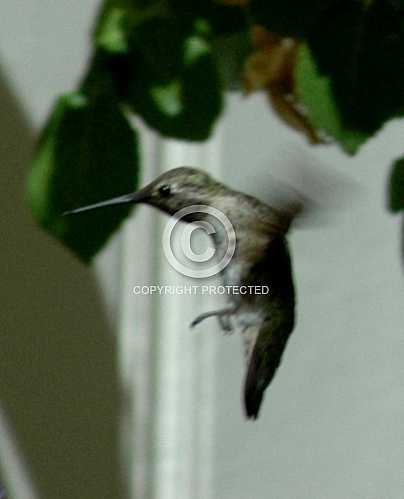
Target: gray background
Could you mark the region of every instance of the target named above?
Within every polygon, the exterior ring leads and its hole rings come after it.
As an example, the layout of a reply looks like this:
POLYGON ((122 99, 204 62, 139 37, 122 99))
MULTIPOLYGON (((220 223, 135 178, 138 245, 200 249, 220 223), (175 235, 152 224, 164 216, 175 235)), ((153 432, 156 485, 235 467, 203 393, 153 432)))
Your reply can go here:
POLYGON ((221 338, 219 349, 216 448, 215 466, 217 498, 249 498, 314 499, 361 498, 397 499, 403 496, 404 428, 404 285, 400 254, 399 222, 385 210, 386 181, 391 161, 402 153, 403 125, 397 122, 391 124, 354 158, 347 158, 334 147, 321 147, 314 152, 269 113, 263 95, 247 99, 231 97, 224 128, 224 178, 233 186, 263 197, 273 181, 269 173, 278 178, 291 178, 289 164, 304 165, 310 176, 310 165, 326 174, 321 181, 327 188, 321 195, 324 203, 327 196, 335 211, 323 223, 292 232, 291 241, 298 298, 298 320, 275 380, 267 391, 259 420, 246 425, 240 410, 240 385, 242 378, 242 355, 239 338, 221 338), (336 191, 347 184, 347 196, 336 191), (334 187, 335 173, 339 182, 334 187))

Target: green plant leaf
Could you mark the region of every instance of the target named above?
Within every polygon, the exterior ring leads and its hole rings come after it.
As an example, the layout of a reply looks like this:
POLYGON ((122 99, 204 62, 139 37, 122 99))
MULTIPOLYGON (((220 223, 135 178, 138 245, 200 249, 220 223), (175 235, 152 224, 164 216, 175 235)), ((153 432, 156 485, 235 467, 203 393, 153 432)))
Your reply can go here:
POLYGON ((288 36, 299 37, 305 36, 310 30, 320 16, 322 12, 333 0, 250 0, 250 12, 255 23, 263 26, 272 32, 288 36))
POLYGON ((402 14, 404 10, 404 0, 388 0, 391 5, 396 9, 398 14, 402 14))
POLYGON ((361 1, 353 0, 339 0, 326 10, 311 31, 308 38, 309 44, 321 72, 330 77, 335 99, 344 121, 350 128, 357 129, 370 134, 378 130, 386 120, 404 114, 404 17, 402 11, 391 2, 384 0, 361 1))
POLYGON ((28 200, 35 218, 40 225, 60 240, 86 262, 93 257, 120 223, 128 215, 129 207, 119 207, 69 216, 60 216, 64 211, 133 191, 137 188, 138 170, 137 143, 136 134, 112 96, 100 95, 90 98, 80 93, 71 93, 60 97, 39 142, 28 181, 28 200))
POLYGON ((212 46, 213 53, 223 86, 228 90, 239 90, 242 86, 245 64, 246 60, 252 51, 251 36, 249 32, 244 31, 232 34, 226 34, 215 37, 212 46))
POLYGON ((403 265, 404 263, 404 215, 402 216, 401 225, 401 254, 403 265))
POLYGON ((94 39, 96 47, 110 53, 116 54, 127 53, 129 49, 129 41, 132 31, 140 24, 149 18, 166 13, 167 9, 166 3, 161 0, 105 0, 102 6, 100 14, 98 17, 94 34, 94 39))
POLYGON ((159 17, 144 22, 134 31, 132 41, 132 51, 130 59, 131 74, 128 80, 126 101, 135 113, 139 114, 148 124, 166 136, 189 140, 204 140, 209 137, 213 126, 222 109, 222 88, 212 51, 209 25, 201 18, 192 25, 184 23, 172 17, 159 17))
POLYGON ((99 26, 96 36, 98 46, 103 49, 114 53, 122 53, 127 52, 128 48, 127 38, 126 33, 127 35, 129 21, 126 9, 118 7, 114 7, 103 17, 103 21, 99 26))
POLYGON ((309 49, 306 45, 301 45, 298 56, 295 76, 296 80, 296 91, 299 101, 305 106, 310 123, 317 129, 323 130, 339 142, 342 148, 349 154, 354 154, 358 149, 367 139, 370 135, 348 127, 345 123, 335 100, 331 83, 330 78, 319 73, 316 63, 309 49))
POLYGON ((389 210, 393 212, 404 210, 404 158, 401 158, 393 164, 389 182, 388 205, 389 210))
POLYGON ((211 27, 214 35, 228 35, 247 30, 247 18, 245 10, 241 5, 228 5, 216 0, 166 0, 174 17, 181 18, 190 25, 198 19, 204 19, 211 27))
MULTIPOLYGON (((388 193, 387 204, 388 208, 391 212, 396 213, 404 211, 404 157, 397 160, 393 163, 390 175, 388 189, 388 193)), ((404 215, 402 215, 401 220, 401 254, 403 263, 404 265, 404 215)))

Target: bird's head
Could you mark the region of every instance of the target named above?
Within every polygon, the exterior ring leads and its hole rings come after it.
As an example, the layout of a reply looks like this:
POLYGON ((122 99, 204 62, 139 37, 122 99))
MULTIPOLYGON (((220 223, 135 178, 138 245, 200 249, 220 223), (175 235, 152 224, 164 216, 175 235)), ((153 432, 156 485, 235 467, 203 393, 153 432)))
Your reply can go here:
POLYGON ((138 191, 93 204, 81 207, 65 212, 66 215, 74 214, 97 209, 109 207, 115 205, 144 203, 156 207, 165 212, 172 215, 181 209, 193 205, 202 204, 209 205, 211 200, 220 192, 223 187, 220 183, 216 181, 205 172, 196 168, 186 167, 180 167, 168 171, 158 177, 153 181, 138 191))

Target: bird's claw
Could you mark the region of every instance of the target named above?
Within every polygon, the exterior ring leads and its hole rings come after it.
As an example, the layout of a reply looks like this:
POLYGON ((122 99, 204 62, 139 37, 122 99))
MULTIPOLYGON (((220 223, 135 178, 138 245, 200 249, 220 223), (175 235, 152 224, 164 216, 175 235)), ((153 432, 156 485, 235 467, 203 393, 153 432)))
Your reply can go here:
POLYGON ((201 322, 205 318, 201 316, 196 317, 192 322, 191 322, 189 326, 192 329, 193 328, 201 322))
POLYGON ((210 317, 217 316, 221 328, 225 334, 229 334, 233 332, 233 328, 231 323, 229 313, 224 313, 221 311, 216 312, 218 313, 213 312, 209 312, 201 314, 194 319, 190 324, 190 328, 193 328, 204 320, 210 317))

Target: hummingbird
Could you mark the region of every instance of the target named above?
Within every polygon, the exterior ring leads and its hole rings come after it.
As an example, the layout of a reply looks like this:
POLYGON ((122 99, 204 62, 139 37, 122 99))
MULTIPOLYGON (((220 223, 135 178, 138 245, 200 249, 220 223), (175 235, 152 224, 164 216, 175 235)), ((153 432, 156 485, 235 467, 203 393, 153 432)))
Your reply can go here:
MULTIPOLYGON (((232 189, 213 178, 203 170, 191 167, 179 167, 167 171, 138 191, 68 211, 63 215, 72 215, 91 210, 106 208, 116 205, 145 203, 173 216, 181 209, 194 205, 205 205, 216 209, 225 214, 233 226, 236 237, 235 251, 228 265, 219 272, 223 284, 231 288, 244 286, 256 290, 256 286, 268 286, 269 294, 239 293, 227 293, 227 307, 203 313, 191 322, 191 328, 210 317, 217 317, 224 332, 230 332, 235 328, 240 331, 243 339, 246 370, 243 393, 244 407, 247 419, 254 419, 258 417, 265 390, 271 382, 279 365, 289 337, 295 327, 295 294, 291 258, 286 236, 292 222, 302 211, 305 205, 303 197, 295 196, 276 206, 271 206, 250 195, 232 189)), ((215 248, 220 251, 226 245, 224 232, 219 230, 210 234, 215 248)), ((188 224, 209 217, 209 213, 191 213, 180 219, 188 224)))

